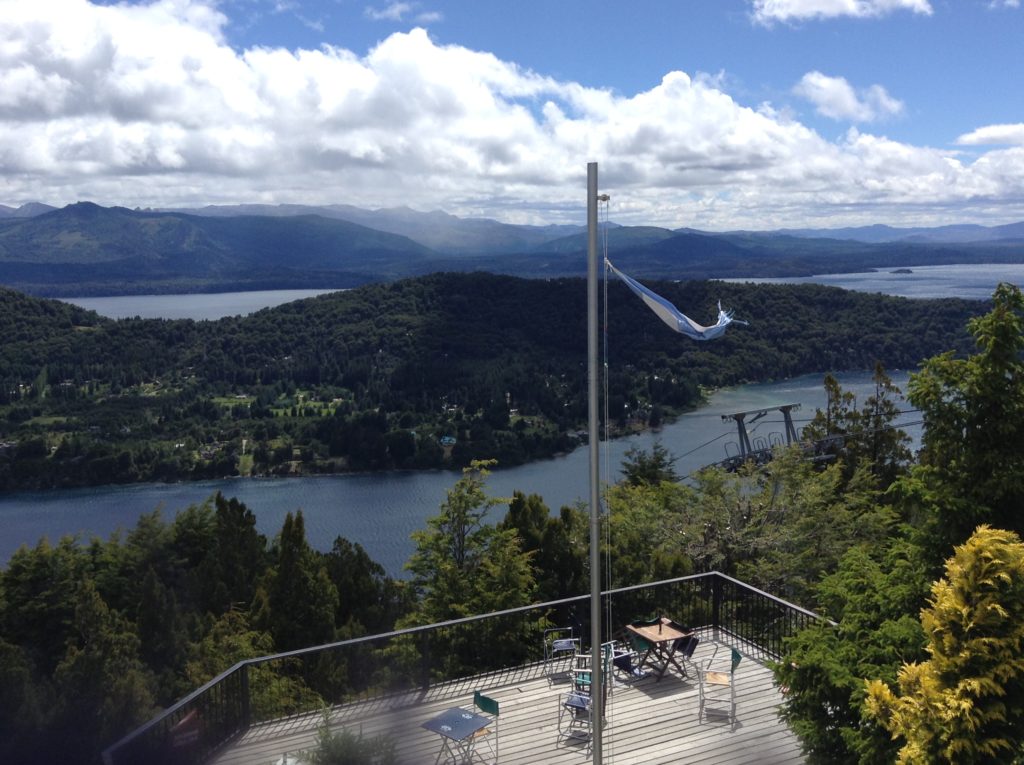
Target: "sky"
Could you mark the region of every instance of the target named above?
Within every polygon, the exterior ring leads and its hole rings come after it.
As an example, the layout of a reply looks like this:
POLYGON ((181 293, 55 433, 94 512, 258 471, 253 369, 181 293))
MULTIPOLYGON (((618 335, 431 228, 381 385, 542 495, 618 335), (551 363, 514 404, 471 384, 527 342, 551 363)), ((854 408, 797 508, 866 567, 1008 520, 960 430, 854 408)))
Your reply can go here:
POLYGON ((610 195, 608 217, 620 224, 723 230, 864 225, 926 226, 965 223, 994 225, 1024 220, 1024 11, 1019 0, 557 0, 142 0, 0 0, 0 204, 92 202, 129 207, 198 207, 210 204, 349 204, 370 209, 405 206, 524 224, 584 223, 587 162, 598 162, 600 191, 610 195))

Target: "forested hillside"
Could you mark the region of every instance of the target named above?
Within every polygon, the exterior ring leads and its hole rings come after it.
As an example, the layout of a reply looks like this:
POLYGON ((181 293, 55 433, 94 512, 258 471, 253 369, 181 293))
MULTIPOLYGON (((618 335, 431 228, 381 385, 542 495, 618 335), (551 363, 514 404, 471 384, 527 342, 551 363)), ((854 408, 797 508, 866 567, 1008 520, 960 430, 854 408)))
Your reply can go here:
MULTIPOLYGON (((107 320, 68 305, 0 291, 0 488, 31 488, 246 475, 464 466, 476 458, 495 458, 507 466, 570 448, 586 420, 585 283, 576 279, 528 280, 480 273, 437 275, 363 287, 220 321, 107 320)), ((651 425, 698 402, 701 387, 767 380, 825 370, 915 367, 919 360, 942 350, 966 348, 965 320, 985 308, 981 303, 955 300, 914 301, 822 287, 688 282, 652 285, 698 320, 714 317, 717 299, 747 322, 712 343, 694 343, 670 331, 621 284, 609 284, 609 409, 616 431, 651 425)))
MULTIPOLYGON (((833 462, 805 459, 800 447, 778 448, 773 461, 729 473, 713 467, 680 484, 665 450, 627 455, 623 481, 607 489, 604 539, 612 588, 715 569, 829 616, 792 636, 774 670, 786 699, 782 713, 814 762, 893 763, 899 749, 930 752, 923 762, 983 762, 1016 763, 1024 740, 1024 668, 1018 658, 1024 622, 1023 420, 1024 296, 1002 284, 991 312, 968 321, 974 352, 935 354, 910 378, 909 397, 924 419, 923 449, 911 456, 905 434, 891 428, 896 392, 881 367, 875 370, 876 393, 859 403, 828 379, 830 406, 809 426, 839 435, 833 462)), ((167 521, 154 511, 125 534, 83 545, 70 538, 18 550, 0 576, 0 753, 7 761, 98 763, 99 751, 158 711, 243 658, 578 595, 587 582, 587 520, 576 507, 555 514, 526 486, 508 502, 488 496, 484 463, 474 463, 449 491, 437 514, 415 535, 409 582, 394 582, 357 547, 340 538, 327 554, 308 547, 301 513, 289 514, 272 542, 256 532, 254 510, 219 494, 167 521)), ((286 662, 259 667, 252 703, 264 719, 315 709, 365 690, 375 694, 422 678, 424 662, 461 678, 503 662, 536 658, 544 622, 531 619, 517 630, 474 626, 455 650, 431 653, 430 641, 401 641, 366 648, 364 662, 286 662)), ((478 344, 466 355, 490 359, 494 349, 478 344)), ((840 316, 842 295, 826 290, 840 316)), ((58 322, 76 317, 56 310, 58 322)))

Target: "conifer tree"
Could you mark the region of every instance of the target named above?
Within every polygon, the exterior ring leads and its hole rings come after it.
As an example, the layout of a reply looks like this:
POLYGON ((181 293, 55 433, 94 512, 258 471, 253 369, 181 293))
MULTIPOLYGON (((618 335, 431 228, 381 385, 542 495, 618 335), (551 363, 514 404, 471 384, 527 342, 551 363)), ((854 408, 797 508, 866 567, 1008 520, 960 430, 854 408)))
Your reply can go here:
POLYGON ((862 460, 867 460, 871 470, 884 489, 909 465, 911 457, 908 445, 910 440, 906 433, 892 425, 901 412, 896 400, 903 394, 887 374, 880 363, 876 363, 872 378, 875 388, 873 394, 867 397, 862 407, 858 410, 856 397, 852 392, 845 390, 833 375, 827 373, 823 383, 827 399, 826 410, 818 410, 803 430, 804 439, 815 443, 818 453, 831 454, 842 459, 844 466, 844 475, 849 478, 862 460))
POLYGON ((924 526, 922 544, 932 551, 937 565, 950 554, 953 546, 961 543, 982 523, 1024 534, 1024 322, 1024 296, 1018 287, 1003 283, 994 291, 992 311, 967 323, 979 352, 963 360, 948 352, 929 359, 909 383, 909 399, 921 410, 925 426, 919 464, 894 487, 898 496, 915 511, 924 526))
POLYGON ((897 749, 880 723, 861 719, 866 694, 863 677, 872 676, 894 681, 901 662, 923 655, 924 636, 915 614, 926 597, 926 581, 913 547, 897 538, 884 545, 854 547, 843 556, 835 572, 825 577, 817 588, 817 610, 837 623, 818 621, 787 640, 785 659, 774 666, 776 681, 787 698, 780 715, 799 738, 810 762, 861 765, 892 762, 897 749))
POLYGON ((269 562, 266 550, 266 538, 256 530, 256 519, 254 514, 246 505, 234 498, 227 499, 218 491, 213 498, 214 514, 214 531, 212 552, 201 568, 203 584, 206 590, 206 607, 214 613, 219 614, 233 607, 244 607, 251 603, 255 593, 256 584, 269 562))
MULTIPOLYGON (((420 597, 418 607, 399 623, 399 627, 438 622, 530 604, 535 601, 536 583, 530 560, 531 554, 522 551, 519 538, 512 529, 501 529, 485 522, 487 510, 508 500, 487 496, 485 481, 491 461, 473 461, 447 495, 438 515, 427 520, 428 529, 412 533, 417 547, 406 566, 413 574, 413 586, 420 597)), ((468 629, 452 634, 445 644, 445 657, 437 656, 435 663, 443 666, 442 672, 450 676, 468 668, 480 667, 489 662, 512 661, 522 656, 524 644, 522 637, 530 628, 518 621, 494 629, 493 641, 478 640, 468 629)))
POLYGON ((147 719, 155 709, 152 687, 152 677, 139 657, 139 641, 129 622, 105 603, 90 579, 85 579, 78 588, 72 637, 63 660, 53 673, 59 696, 52 741, 59 751, 79 754, 95 752, 147 719))
POLYGON ((265 577, 256 598, 256 626, 272 633, 277 650, 286 651, 329 642, 334 639, 338 594, 317 554, 309 546, 305 536, 303 515, 300 509, 294 516, 288 512, 277 541, 275 564, 265 577))
POLYGON ((587 586, 586 580, 588 527, 586 517, 576 507, 564 506, 555 518, 540 496, 516 491, 504 519, 498 525, 499 529, 512 529, 519 538, 522 551, 531 554, 534 573, 538 585, 537 596, 540 601, 554 600, 584 593, 587 586))
POLYGON ((869 713, 905 743, 899 753, 899 763, 915 764, 948 763, 958 765, 1019 762, 1024 748, 1024 545, 1016 534, 982 525, 946 562, 945 577, 933 584, 930 604, 920 614, 927 641, 928 660, 903 666, 898 675, 898 695, 879 679, 867 684, 869 713))

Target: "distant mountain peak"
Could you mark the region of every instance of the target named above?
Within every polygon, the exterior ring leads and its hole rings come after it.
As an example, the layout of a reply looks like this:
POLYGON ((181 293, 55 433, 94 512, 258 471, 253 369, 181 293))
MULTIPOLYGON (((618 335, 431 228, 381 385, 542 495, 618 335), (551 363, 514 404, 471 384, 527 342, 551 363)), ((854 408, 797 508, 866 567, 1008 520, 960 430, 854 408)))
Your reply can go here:
POLYGON ((58 208, 38 202, 29 202, 23 204, 16 208, 5 205, 0 205, 0 219, 15 218, 31 218, 57 209, 58 208))

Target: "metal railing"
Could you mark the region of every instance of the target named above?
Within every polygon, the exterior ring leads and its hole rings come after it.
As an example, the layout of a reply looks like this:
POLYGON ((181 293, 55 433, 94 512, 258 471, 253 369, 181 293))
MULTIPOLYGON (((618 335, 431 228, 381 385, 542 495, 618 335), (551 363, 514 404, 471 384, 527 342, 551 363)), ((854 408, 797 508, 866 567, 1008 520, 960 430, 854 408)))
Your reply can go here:
MULTIPOLYGON (((542 660, 542 630, 553 625, 573 626, 579 635, 589 635, 589 594, 571 598, 364 637, 241 661, 102 752, 105 765, 201 765, 222 747, 258 723, 314 713, 337 704, 378 699, 393 706, 415 705, 431 685, 487 672, 521 666, 542 660)), ((615 637, 615 627, 652 614, 664 614, 717 640, 730 643, 759 658, 778 659, 782 654, 784 639, 820 618, 815 614, 715 571, 602 592, 603 639, 615 637)))

